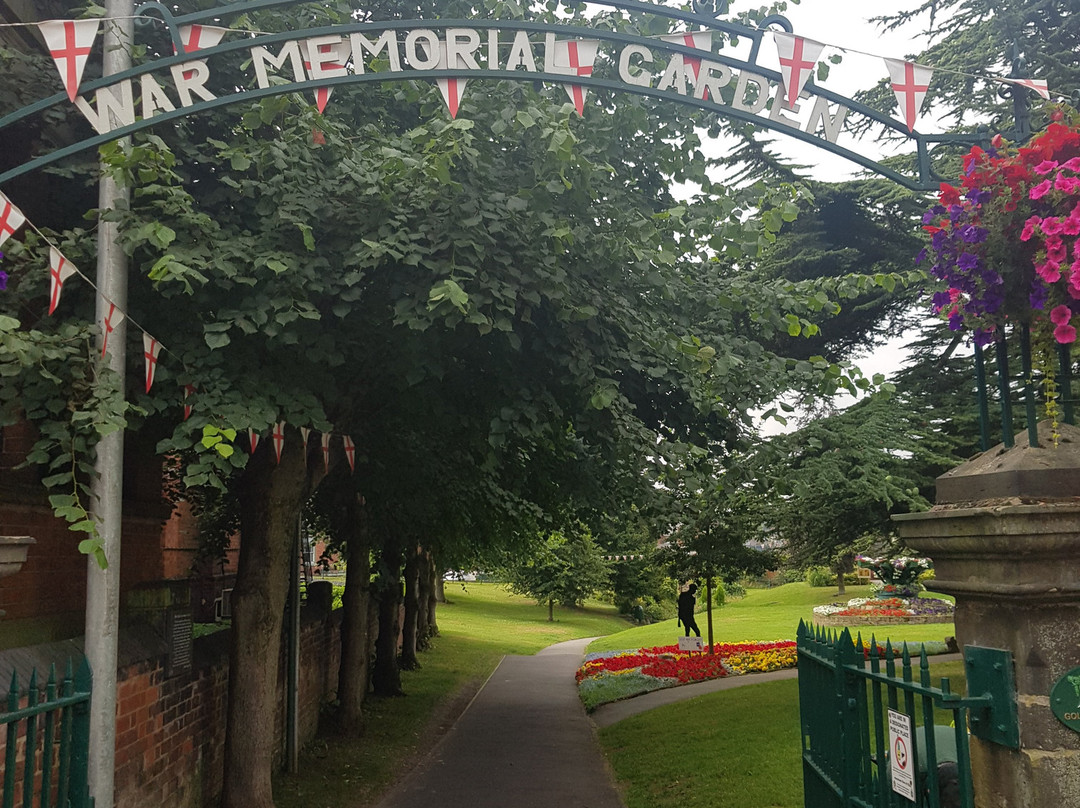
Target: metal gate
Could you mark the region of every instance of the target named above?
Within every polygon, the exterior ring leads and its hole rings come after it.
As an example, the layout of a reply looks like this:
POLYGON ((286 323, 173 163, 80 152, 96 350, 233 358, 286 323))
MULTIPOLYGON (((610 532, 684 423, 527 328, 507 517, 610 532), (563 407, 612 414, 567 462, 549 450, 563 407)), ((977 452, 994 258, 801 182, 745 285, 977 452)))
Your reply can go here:
POLYGON ((1002 650, 968 647, 965 657, 969 691, 980 695, 963 697, 951 691, 948 678, 942 678, 938 687, 932 687, 927 655, 920 649, 915 668, 905 643, 898 663, 890 642, 880 649, 872 638, 865 648, 860 636, 855 641, 847 628, 838 633, 800 622, 797 637, 804 795, 806 808, 970 808, 974 806, 968 740, 969 731, 985 740, 1016 748, 1019 744, 1011 656, 1002 650), (935 708, 951 716, 948 722, 935 719, 935 708))
POLYGON ((90 666, 85 657, 74 675, 70 659, 64 677, 58 682, 54 664, 44 687, 44 699, 34 670, 30 675, 24 707, 17 673, 13 673, 7 699, 7 712, 0 714, 0 724, 6 725, 3 743, 3 808, 13 808, 17 804, 27 808, 93 808, 88 789, 89 706, 92 685, 90 666))

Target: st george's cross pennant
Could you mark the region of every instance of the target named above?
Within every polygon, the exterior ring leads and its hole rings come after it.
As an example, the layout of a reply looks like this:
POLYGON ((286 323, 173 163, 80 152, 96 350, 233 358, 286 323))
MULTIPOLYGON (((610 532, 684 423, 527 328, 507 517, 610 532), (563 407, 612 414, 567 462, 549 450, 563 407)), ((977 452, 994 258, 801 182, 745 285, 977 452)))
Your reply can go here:
POLYGON ((824 45, 816 41, 784 32, 774 32, 773 36, 779 55, 779 60, 785 93, 785 106, 792 110, 807 81, 813 73, 824 45))
MULTIPOLYGON (((468 80, 462 77, 446 77, 437 79, 437 84, 444 101, 452 118, 456 118, 468 80)), ((450 69, 479 68, 475 61, 470 65, 466 60, 465 55, 455 50, 452 64, 447 54, 449 49, 445 44, 439 44, 439 59, 436 65, 436 69, 450 69)))
MULTIPOLYGON (((346 62, 350 52, 350 44, 344 41, 322 41, 317 38, 305 42, 307 51, 303 63, 310 81, 315 81, 347 75, 346 62)), ((321 115, 325 110, 329 99, 333 92, 333 87, 317 87, 314 92, 317 110, 321 115)))
MULTIPOLYGON (((576 76, 591 76, 600 44, 599 40, 569 40, 555 42, 554 65, 558 72, 576 76)), ((564 83, 564 87, 579 116, 583 118, 584 104, 587 94, 586 88, 580 84, 564 83)))
POLYGON ((116 328, 125 318, 125 313, 120 309, 113 302, 102 296, 102 298, 105 303, 104 309, 105 313, 103 324, 103 335, 102 344, 101 357, 103 360, 107 352, 110 338, 113 332, 116 328))
MULTIPOLYGON (((687 78, 691 78, 695 89, 695 97, 705 100, 709 100, 710 96, 707 86, 702 85, 700 76, 702 60, 700 57, 684 55, 679 53, 673 53, 671 58, 675 63, 674 67, 676 71, 682 66, 688 74, 687 78)), ((682 45, 711 53, 712 45, 712 32, 707 30, 702 32, 690 32, 659 36, 661 41, 682 45)))
POLYGON ((146 332, 143 332, 143 350, 145 362, 145 392, 149 393, 153 383, 158 362, 158 357, 161 349, 161 345, 156 339, 146 332))
POLYGON ((50 245, 50 261, 49 265, 50 279, 50 301, 48 314, 52 315, 57 308, 65 281, 77 272, 77 268, 65 258, 56 247, 50 245))
POLYGON ((1000 78, 999 82, 1021 86, 1036 92, 1039 96, 1045 100, 1050 100, 1050 94, 1047 81, 1038 79, 1016 78, 1000 78))
POLYGON ((251 453, 254 454, 260 441, 260 436, 253 428, 249 428, 248 431, 250 450, 251 453))
POLYGON ((329 469, 330 447, 330 442, 331 434, 323 432, 321 436, 321 449, 324 461, 324 472, 328 473, 329 469))
POLYGON ((300 429, 302 440, 302 444, 303 452, 306 458, 308 448, 309 440, 311 429, 307 427, 300 427, 300 429))
POLYGON ((908 128, 909 133, 914 131, 915 122, 926 95, 933 72, 932 68, 914 63, 885 58, 885 62, 891 78, 891 86, 896 96, 904 121, 908 128))
POLYGON ((15 233, 26 221, 25 215, 2 193, 0 193, 0 245, 15 233))
POLYGON ((274 424, 272 432, 272 439, 277 463, 280 464, 281 456, 283 448, 285 436, 284 432, 286 423, 285 421, 281 421, 274 424))
POLYGON ((183 420, 188 420, 192 412, 192 406, 188 400, 195 391, 196 389, 194 385, 190 384, 186 384, 183 388, 184 410, 183 420))
POLYGON ((355 473, 355 445, 350 436, 346 435, 343 438, 344 449, 351 471, 355 473))
POLYGON ((38 23, 38 27, 45 41, 50 54, 53 58, 70 101, 74 102, 77 95, 83 72, 99 29, 100 19, 84 19, 82 20, 51 20, 38 23))
MULTIPOLYGON (((185 53, 192 53, 201 50, 216 47, 229 31, 229 29, 215 26, 197 25, 190 25, 180 27, 180 37, 185 53)), ((190 81, 196 74, 195 63, 186 63, 180 67, 184 79, 190 81)), ((200 60, 198 64, 205 64, 205 60, 200 60)))

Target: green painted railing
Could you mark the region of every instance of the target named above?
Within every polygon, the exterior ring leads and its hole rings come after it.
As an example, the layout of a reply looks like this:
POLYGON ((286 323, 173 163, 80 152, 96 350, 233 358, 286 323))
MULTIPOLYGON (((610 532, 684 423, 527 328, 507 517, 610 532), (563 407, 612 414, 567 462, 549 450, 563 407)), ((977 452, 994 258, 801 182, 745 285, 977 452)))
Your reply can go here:
POLYGON ((973 808, 973 798, 967 729, 970 717, 978 718, 991 708, 989 696, 963 697, 951 691, 948 678, 942 678, 938 688, 932 687, 926 653, 920 652, 916 671, 905 643, 899 665, 888 642, 882 654, 872 637, 868 656, 863 654, 861 637, 854 641, 847 629, 837 633, 800 622, 797 638, 805 808, 901 808, 914 805, 920 808, 973 808), (910 726, 916 726, 909 765, 915 776, 915 802, 894 791, 890 770, 892 754, 887 713, 890 709, 910 717, 910 726), (951 712, 951 725, 935 725, 935 708, 951 712))
POLYGON ((44 699, 37 682, 37 670, 31 673, 25 707, 20 708, 21 696, 17 673, 13 673, 7 699, 7 712, 0 714, 0 724, 6 725, 3 759, 3 808, 16 808, 16 791, 21 783, 21 808, 93 808, 88 789, 89 704, 93 677, 85 657, 74 675, 70 659, 63 679, 58 682, 54 664, 44 688, 44 699))

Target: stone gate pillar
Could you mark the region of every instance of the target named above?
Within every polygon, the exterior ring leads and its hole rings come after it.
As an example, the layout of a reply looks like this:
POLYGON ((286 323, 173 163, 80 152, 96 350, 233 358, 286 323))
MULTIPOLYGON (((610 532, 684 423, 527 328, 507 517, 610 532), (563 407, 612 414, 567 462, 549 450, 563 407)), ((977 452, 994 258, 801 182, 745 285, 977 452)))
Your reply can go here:
POLYGON ((957 640, 963 646, 980 646, 1010 650, 1015 664, 1020 749, 1013 749, 972 737, 971 750, 976 805, 980 808, 1080 808, 1080 735, 1055 716, 1050 696, 1056 682, 1080 664, 1080 429, 1060 424, 1061 441, 1053 448, 1048 423, 1039 424, 1040 449, 1029 447, 1026 432, 1017 436, 1015 446, 1007 451, 1001 444, 937 479, 937 505, 929 512, 895 517, 906 545, 934 559, 935 577, 928 588, 955 596, 957 640))

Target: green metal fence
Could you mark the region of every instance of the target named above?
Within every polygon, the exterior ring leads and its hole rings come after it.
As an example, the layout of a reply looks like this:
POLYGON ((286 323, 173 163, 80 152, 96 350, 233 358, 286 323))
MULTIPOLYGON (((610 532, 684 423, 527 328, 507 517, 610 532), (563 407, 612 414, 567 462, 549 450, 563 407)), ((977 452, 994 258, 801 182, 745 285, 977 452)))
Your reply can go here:
POLYGON ((85 657, 75 674, 69 660, 63 680, 57 681, 55 665, 51 666, 43 697, 38 684, 36 670, 31 673, 23 707, 17 672, 13 673, 7 699, 7 712, 0 714, 0 724, 6 725, 3 754, 3 808, 15 808, 17 791, 21 791, 20 805, 25 808, 93 808, 88 789, 89 704, 92 682, 90 667, 85 657))
POLYGON ((1011 657, 1006 666, 997 649, 974 649, 966 660, 969 670, 986 669, 1006 680, 985 687, 977 674, 977 689, 971 687, 972 677, 968 677, 969 691, 980 695, 963 697, 951 691, 948 678, 941 678, 939 688, 932 687, 926 653, 921 650, 915 667, 905 644, 898 664, 890 643, 881 652, 873 638, 864 653, 861 636, 854 641, 846 628, 840 634, 800 622, 797 639, 805 807, 810 808, 973 808, 968 729, 986 738, 977 728, 993 728, 999 735, 988 740, 1015 747, 1015 699, 1010 706, 1011 657), (949 721, 936 721, 935 709, 948 711, 949 721), (981 659, 979 652, 992 655, 981 659))

